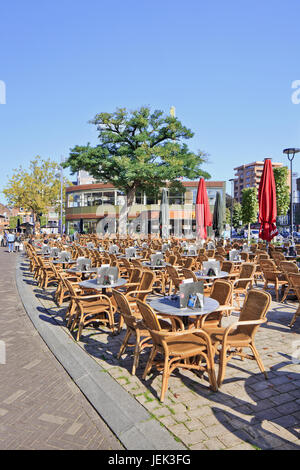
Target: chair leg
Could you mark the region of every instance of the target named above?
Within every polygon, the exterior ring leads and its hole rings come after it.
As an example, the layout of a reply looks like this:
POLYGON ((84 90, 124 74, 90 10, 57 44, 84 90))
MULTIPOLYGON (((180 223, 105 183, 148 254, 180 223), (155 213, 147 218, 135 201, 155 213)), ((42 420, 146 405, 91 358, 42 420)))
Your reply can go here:
POLYGON ((281 304, 282 303, 286 300, 288 293, 290 289, 290 287, 288 286, 284 289, 284 293, 283 296, 281 300, 281 304))
POLYGON ((268 380, 267 372, 266 372, 263 364, 260 357, 258 352, 254 344, 253 343, 249 345, 253 353, 260 370, 264 375, 266 380, 267 378, 268 380))
POLYGON ((294 315, 289 325, 289 327, 292 327, 296 321, 297 318, 300 314, 300 307, 299 305, 298 309, 294 315))
POLYGON ((120 348, 119 352, 117 356, 118 360, 121 357, 125 350, 131 335, 131 334, 130 330, 127 330, 126 333, 124 340, 120 348))
POLYGON ((137 333, 136 342, 134 354, 134 358, 132 370, 132 375, 135 375, 136 371, 137 368, 139 363, 140 345, 140 336, 138 332, 137 333))
POLYGON ((169 358, 167 355, 165 358, 164 364, 164 368, 162 380, 162 386, 160 400, 162 402, 164 401, 165 395, 166 392, 168 387, 169 371, 169 358))
POLYGON ((227 353, 227 349, 226 347, 222 347, 219 357, 219 366, 217 382, 218 387, 220 387, 221 386, 224 379, 226 367, 227 359, 226 357, 227 353))
POLYGON ((153 347, 150 354, 149 358, 144 371, 142 378, 144 380, 148 374, 151 370, 154 358, 155 358, 157 351, 155 346, 153 346, 153 347))
POLYGON ((119 335, 121 331, 124 323, 124 320, 121 314, 120 315, 119 323, 118 327, 117 332, 119 335))

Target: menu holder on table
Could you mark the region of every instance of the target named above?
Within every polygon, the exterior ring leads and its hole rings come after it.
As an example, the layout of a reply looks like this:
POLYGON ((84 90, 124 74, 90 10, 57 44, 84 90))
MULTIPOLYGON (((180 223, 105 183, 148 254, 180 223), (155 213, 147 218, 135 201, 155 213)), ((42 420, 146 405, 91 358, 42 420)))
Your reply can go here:
POLYGON ((59 257, 58 261, 64 263, 68 263, 70 261, 71 257, 70 253, 66 251, 61 251, 59 255, 59 257))
POLYGON ((220 262, 218 261, 204 261, 203 264, 203 269, 204 275, 211 276, 218 276, 220 273, 220 262))
POLYGON ((42 255, 50 255, 51 253, 51 248, 47 245, 43 245, 42 248, 42 255))
POLYGON ((238 250, 230 250, 229 253, 229 261, 241 261, 241 258, 238 250))
POLYGON ((116 245, 114 244, 110 246, 109 249, 109 254, 118 254, 119 250, 119 247, 116 245))
POLYGON ((111 285, 118 280, 118 268, 115 266, 109 267, 111 266, 104 266, 104 265, 97 269, 97 273, 96 282, 99 285, 107 285, 107 286, 111 285))
POLYGON ((136 248, 134 247, 130 247, 125 249, 125 254, 126 258, 132 258, 136 257, 136 248))
MULTIPOLYGON (((191 279, 191 282, 182 282, 179 287, 179 300, 180 308, 203 308, 204 299, 203 298, 203 292, 204 288, 203 287, 204 283, 201 281, 194 282, 191 279)), ((188 281, 190 280, 185 280, 188 281)))
POLYGON ((162 253, 158 253, 151 255, 150 260, 152 266, 163 266, 164 262, 164 258, 162 253))
POLYGON ((59 256, 60 250, 56 247, 55 247, 51 249, 51 254, 50 252, 51 257, 56 258, 60 257, 59 256))
POLYGON ((88 258, 82 257, 78 257, 76 265, 78 270, 81 271, 86 271, 90 269, 91 267, 91 260, 88 258))

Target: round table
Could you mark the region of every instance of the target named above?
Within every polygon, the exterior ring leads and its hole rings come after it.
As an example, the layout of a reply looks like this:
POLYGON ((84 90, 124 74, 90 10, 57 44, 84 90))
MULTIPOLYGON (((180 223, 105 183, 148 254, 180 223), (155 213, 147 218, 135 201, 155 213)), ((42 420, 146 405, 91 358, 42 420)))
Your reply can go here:
POLYGON ((153 265, 149 263, 145 262, 143 262, 142 265, 151 269, 161 269, 166 267, 167 263, 163 263, 162 265, 153 265))
POLYGON ((196 277, 201 280, 201 279, 204 280, 208 279, 209 280, 213 280, 228 277, 229 275, 229 273, 225 271, 220 271, 219 275, 215 276, 210 276, 202 274, 199 272, 195 272, 196 277))
POLYGON ((80 282, 78 286, 88 289, 101 290, 105 293, 107 288, 113 288, 120 287, 126 284, 127 283, 127 279, 122 278, 118 278, 117 281, 109 285, 105 284, 97 284, 97 280, 95 279, 88 280, 80 282))
POLYGON ((149 303, 150 306, 161 314, 171 317, 181 317, 183 322, 185 326, 188 326, 188 318, 191 316, 200 316, 208 314, 214 312, 219 306, 219 302, 214 299, 207 297, 203 296, 203 308, 179 308, 179 295, 177 300, 172 300, 170 295, 166 297, 153 300, 149 303))
POLYGON ((64 270, 66 265, 73 264, 77 263, 77 260, 62 261, 60 260, 53 260, 52 263, 55 264, 62 264, 64 270))

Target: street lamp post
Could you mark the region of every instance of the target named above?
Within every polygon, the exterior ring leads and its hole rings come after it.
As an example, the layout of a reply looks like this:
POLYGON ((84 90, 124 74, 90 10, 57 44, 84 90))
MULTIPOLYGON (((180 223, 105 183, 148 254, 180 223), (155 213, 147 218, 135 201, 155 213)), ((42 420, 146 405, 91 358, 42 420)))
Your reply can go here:
POLYGON ((233 184, 234 180, 233 178, 228 180, 231 182, 231 219, 230 217, 231 222, 230 237, 232 240, 233 223, 233 184))
POLYGON ((290 228, 292 240, 293 238, 293 179, 292 164, 295 154, 300 152, 300 148, 288 148, 283 150, 283 153, 287 155, 288 159, 290 162, 290 187, 291 185, 290 192, 290 228))

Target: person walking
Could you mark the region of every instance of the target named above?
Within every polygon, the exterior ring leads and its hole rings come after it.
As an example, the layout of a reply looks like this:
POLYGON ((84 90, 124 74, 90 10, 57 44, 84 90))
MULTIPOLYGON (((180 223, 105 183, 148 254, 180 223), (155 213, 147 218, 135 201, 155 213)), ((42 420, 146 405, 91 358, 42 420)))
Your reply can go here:
POLYGON ((21 237, 19 233, 17 235, 16 233, 14 248, 15 248, 15 252, 19 252, 20 251, 19 247, 20 249, 21 237))
POLYGON ((8 246, 8 252, 10 253, 14 251, 15 235, 14 233, 10 231, 7 235, 6 237, 8 246))

